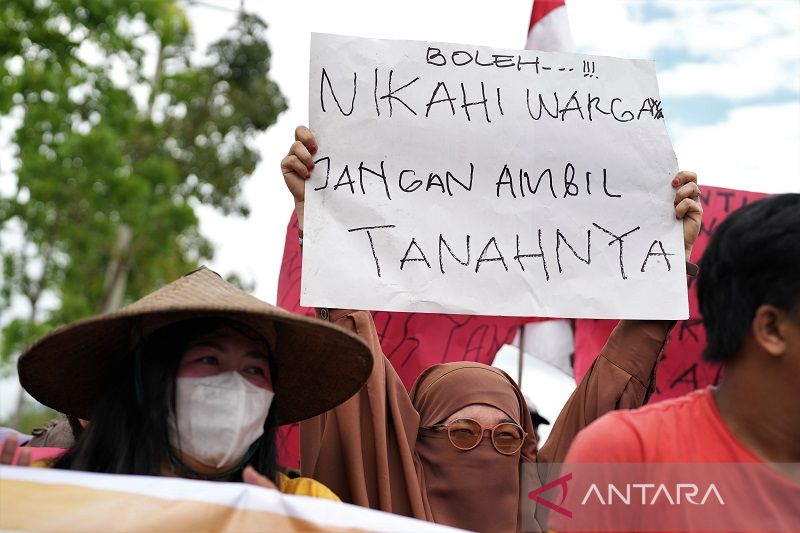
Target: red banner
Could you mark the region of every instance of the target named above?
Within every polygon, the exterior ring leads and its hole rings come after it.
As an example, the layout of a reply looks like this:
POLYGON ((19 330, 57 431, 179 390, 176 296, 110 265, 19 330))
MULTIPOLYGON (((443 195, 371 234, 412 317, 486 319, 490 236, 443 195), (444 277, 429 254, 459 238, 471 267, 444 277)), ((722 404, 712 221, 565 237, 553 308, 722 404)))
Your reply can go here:
MULTIPOLYGON (((701 361, 701 354, 706 341, 702 318, 699 309, 695 284, 696 278, 689 277, 689 290, 690 318, 677 323, 671 334, 658 370, 656 391, 650 401, 652 402, 679 396, 701 387, 718 383, 721 376, 721 367, 701 361)), ((732 212, 750 202, 763 198, 766 194, 707 186, 703 186, 701 197, 704 210, 702 229, 693 250, 692 261, 697 263, 719 224, 732 212)), ((582 379, 608 338, 617 321, 605 320, 580 319, 575 321, 575 348, 574 367, 576 381, 582 379)))

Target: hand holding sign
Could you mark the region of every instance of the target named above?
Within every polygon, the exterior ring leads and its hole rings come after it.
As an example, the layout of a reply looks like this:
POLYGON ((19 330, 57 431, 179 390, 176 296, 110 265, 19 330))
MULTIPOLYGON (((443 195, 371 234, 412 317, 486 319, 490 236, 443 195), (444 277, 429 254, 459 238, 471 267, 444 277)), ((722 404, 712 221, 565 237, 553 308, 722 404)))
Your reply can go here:
POLYGON ((285 182, 295 201, 295 209, 298 219, 298 230, 303 231, 305 188, 305 181, 311 177, 311 172, 314 168, 313 156, 317 151, 316 139, 311 131, 305 126, 298 126, 295 131, 295 141, 291 146, 288 154, 281 162, 281 169, 285 182))
POLYGON ((291 145, 289 153, 281 162, 281 169, 287 186, 295 201, 295 210, 298 218, 299 228, 301 232, 303 228, 305 185, 304 180, 310 178, 310 173, 315 167, 312 157, 318 150, 312 133, 304 126, 298 126, 295 131, 295 142, 291 145))
MULTIPOLYGON (((708 385, 718 383, 721 376, 721 369, 718 365, 702 361, 701 354, 707 342, 698 300, 696 278, 689 278, 689 296, 690 318, 676 324, 659 366, 656 390, 651 398, 650 403, 679 396, 708 385)), ((720 223, 734 211, 751 202, 764 198, 766 194, 704 186, 699 201, 702 207, 703 226, 694 242, 693 261, 699 263, 705 249, 720 223)), ((576 381, 580 381, 588 371, 599 352, 605 344, 617 322, 613 320, 577 320, 574 325, 575 331, 575 345, 574 366, 576 381)), ((696 205, 693 209, 699 217, 701 211, 696 205)), ((689 229, 684 221, 684 230, 689 229)))
MULTIPOLYGON (((288 155, 282 160, 281 168, 287 187, 295 199, 295 209, 298 217, 299 231, 303 230, 302 224, 305 199, 305 183, 310 177, 310 171, 314 166, 312 154, 317 152, 318 144, 315 136, 308 127, 300 125, 295 129, 295 141, 290 147, 288 155)), ((697 174, 690 171, 679 171, 674 177, 671 182, 672 187, 676 190, 673 203, 675 207, 675 217, 683 222, 684 244, 686 261, 690 260, 692 248, 699 235, 703 210, 700 201, 700 190, 697 184, 697 174)))
POLYGON ((676 218, 683 220, 683 224, 685 255, 686 261, 690 261, 692 249, 700 232, 702 216, 702 206, 700 202, 700 190, 697 184, 697 176, 694 172, 680 171, 672 181, 672 186, 677 189, 674 202, 676 218))

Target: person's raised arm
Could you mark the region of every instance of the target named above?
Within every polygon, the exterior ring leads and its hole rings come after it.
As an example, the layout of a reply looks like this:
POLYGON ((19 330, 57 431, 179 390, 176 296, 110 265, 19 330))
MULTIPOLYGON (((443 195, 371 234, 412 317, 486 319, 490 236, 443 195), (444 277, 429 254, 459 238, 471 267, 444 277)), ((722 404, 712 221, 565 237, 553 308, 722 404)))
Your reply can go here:
POLYGON ((316 140, 312 132, 305 126, 298 126, 295 131, 295 142, 291 145, 288 154, 281 160, 281 170, 287 187, 293 196, 295 204, 295 210, 298 220, 298 226, 301 232, 303 231, 304 213, 305 180, 309 179, 314 166, 313 157, 317 150, 316 140))
MULTIPOLYGON (((305 183, 311 176, 311 172, 314 168, 313 156, 318 148, 315 136, 306 126, 298 126, 295 130, 295 141, 291 144, 288 154, 281 160, 281 169, 287 188, 292 195, 294 200, 300 235, 302 237, 304 226, 304 209, 305 183)), ((379 359, 383 356, 377 334, 369 312, 345 309, 317 309, 317 317, 333 323, 357 334, 368 343, 379 359), (359 316, 362 312, 367 316, 359 316)))
MULTIPOLYGON (((413 454, 419 422, 419 418, 399 377, 382 352, 380 340, 370 312, 346 309, 317 309, 317 317, 357 334, 371 347, 373 358, 373 371, 364 387, 352 398, 328 412, 301 423, 301 467, 303 474, 325 484, 345 502, 422 519, 428 518, 420 491, 413 454)), ((301 237, 303 232, 305 183, 314 167, 313 155, 317 150, 317 142, 312 132, 304 125, 295 129, 295 141, 280 165, 287 187, 293 196, 301 237)))
POLYGON ((691 262, 692 249, 699 235, 701 226, 703 209, 700 200, 700 190, 697 183, 697 174, 689 171, 681 171, 672 179, 672 185, 676 190, 674 201, 676 219, 682 220, 684 237, 685 259, 687 263, 691 262))
MULTIPOLYGON (((579 431, 604 414, 617 409, 630 409, 639 407, 645 404, 655 386, 656 367, 674 321, 648 321, 622 320, 615 328, 604 347, 560 413, 546 442, 539 453, 540 473, 544 463, 557 463, 563 461, 575 436, 579 431)), ((672 185, 676 192, 674 200, 676 218, 683 221, 685 256, 688 272, 696 271, 696 267, 689 263, 693 246, 699 234, 702 216, 702 209, 696 173, 681 171, 672 179, 672 185)))

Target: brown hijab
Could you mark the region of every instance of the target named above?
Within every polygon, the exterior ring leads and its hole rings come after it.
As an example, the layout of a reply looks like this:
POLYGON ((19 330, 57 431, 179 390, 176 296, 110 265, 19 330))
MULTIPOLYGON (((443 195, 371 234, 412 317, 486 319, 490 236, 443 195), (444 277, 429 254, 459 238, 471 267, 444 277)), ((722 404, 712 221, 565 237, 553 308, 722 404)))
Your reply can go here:
POLYGON ((364 388, 355 396, 331 411, 301 423, 301 465, 303 474, 322 482, 346 502, 430 521, 484 531, 518 531, 519 485, 519 461, 535 461, 534 433, 524 398, 512 380, 503 371, 469 361, 432 366, 419 377, 409 396, 395 370, 382 353, 377 333, 369 313, 335 310, 329 320, 359 334, 373 349, 373 372, 364 388), (452 446, 445 432, 420 429, 440 422, 461 408, 476 403, 492 405, 502 410, 523 427, 528 436, 519 453, 514 456, 505 456, 496 452, 489 441, 465 453, 452 446))
POLYGON ((378 336, 368 312, 331 311, 331 321, 355 332, 372 347, 373 369, 369 379, 360 392, 332 410, 301 423, 301 468, 303 475, 311 477, 327 486, 345 502, 430 521, 430 515, 419 480, 419 465, 414 450, 419 424, 419 415, 412 406, 407 392, 395 370, 382 353, 378 336))
POLYGON ((415 449, 421 469, 420 482, 434 522, 477 531, 516 531, 520 529, 520 462, 536 462, 535 433, 525 401, 517 385, 501 370, 478 363, 468 362, 456 362, 433 366, 419 377, 410 394, 412 403, 420 418, 420 426, 415 449), (527 435, 520 451, 510 456, 500 454, 494 449, 489 436, 485 435, 477 447, 468 451, 459 450, 451 444, 446 432, 425 428, 443 422, 455 412, 471 404, 483 404, 498 408, 523 428, 527 435))
POLYGON ((550 478, 558 464, 563 461, 575 434, 594 420, 613 409, 641 407, 646 401, 655 383, 655 369, 672 323, 653 321, 620 321, 605 346, 557 418, 546 444, 536 453, 531 419, 520 391, 506 374, 483 365, 465 362, 433 366, 419 378, 409 397, 391 363, 384 357, 371 315, 364 311, 324 309, 317 316, 359 335, 372 349, 373 371, 366 385, 346 403, 301 424, 301 461, 303 473, 329 486, 345 502, 422 519, 493 531, 519 530, 524 516, 526 530, 539 531, 544 521, 545 506, 536 506, 526 497, 520 498, 517 490, 524 473, 527 488, 550 478), (511 473, 511 465, 500 460, 503 456, 481 445, 468 452, 455 451, 444 433, 433 435, 423 428, 446 420, 452 413, 471 403, 484 403, 498 407, 517 421, 528 435, 516 461, 517 466, 535 460, 537 467, 511 473), (480 471, 456 460, 463 458, 485 466, 480 471))

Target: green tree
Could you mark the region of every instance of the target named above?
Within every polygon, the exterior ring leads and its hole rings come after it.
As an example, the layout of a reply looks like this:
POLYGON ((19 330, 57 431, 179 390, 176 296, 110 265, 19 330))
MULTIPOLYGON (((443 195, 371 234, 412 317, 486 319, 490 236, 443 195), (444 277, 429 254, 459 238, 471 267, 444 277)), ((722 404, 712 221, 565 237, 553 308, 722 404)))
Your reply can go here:
POLYGON ((47 329, 135 299, 192 269, 214 251, 199 231, 195 208, 202 203, 226 213, 247 216, 248 209, 240 194, 244 178, 252 173, 260 159, 252 138, 273 124, 287 105, 277 86, 269 77, 270 51, 264 36, 266 25, 259 17, 242 12, 234 26, 198 62, 186 13, 172 0, 4 0, 0 5, 0 115, 16 118, 13 138, 16 182, 11 193, 0 197, 1 260, 0 311, 8 310, 12 300, 27 302, 26 314, 4 319, 0 356, 7 363, 47 329), (42 309, 43 297, 59 303, 52 309, 42 309), (15 247, 7 235, 21 235, 23 242, 15 247))

